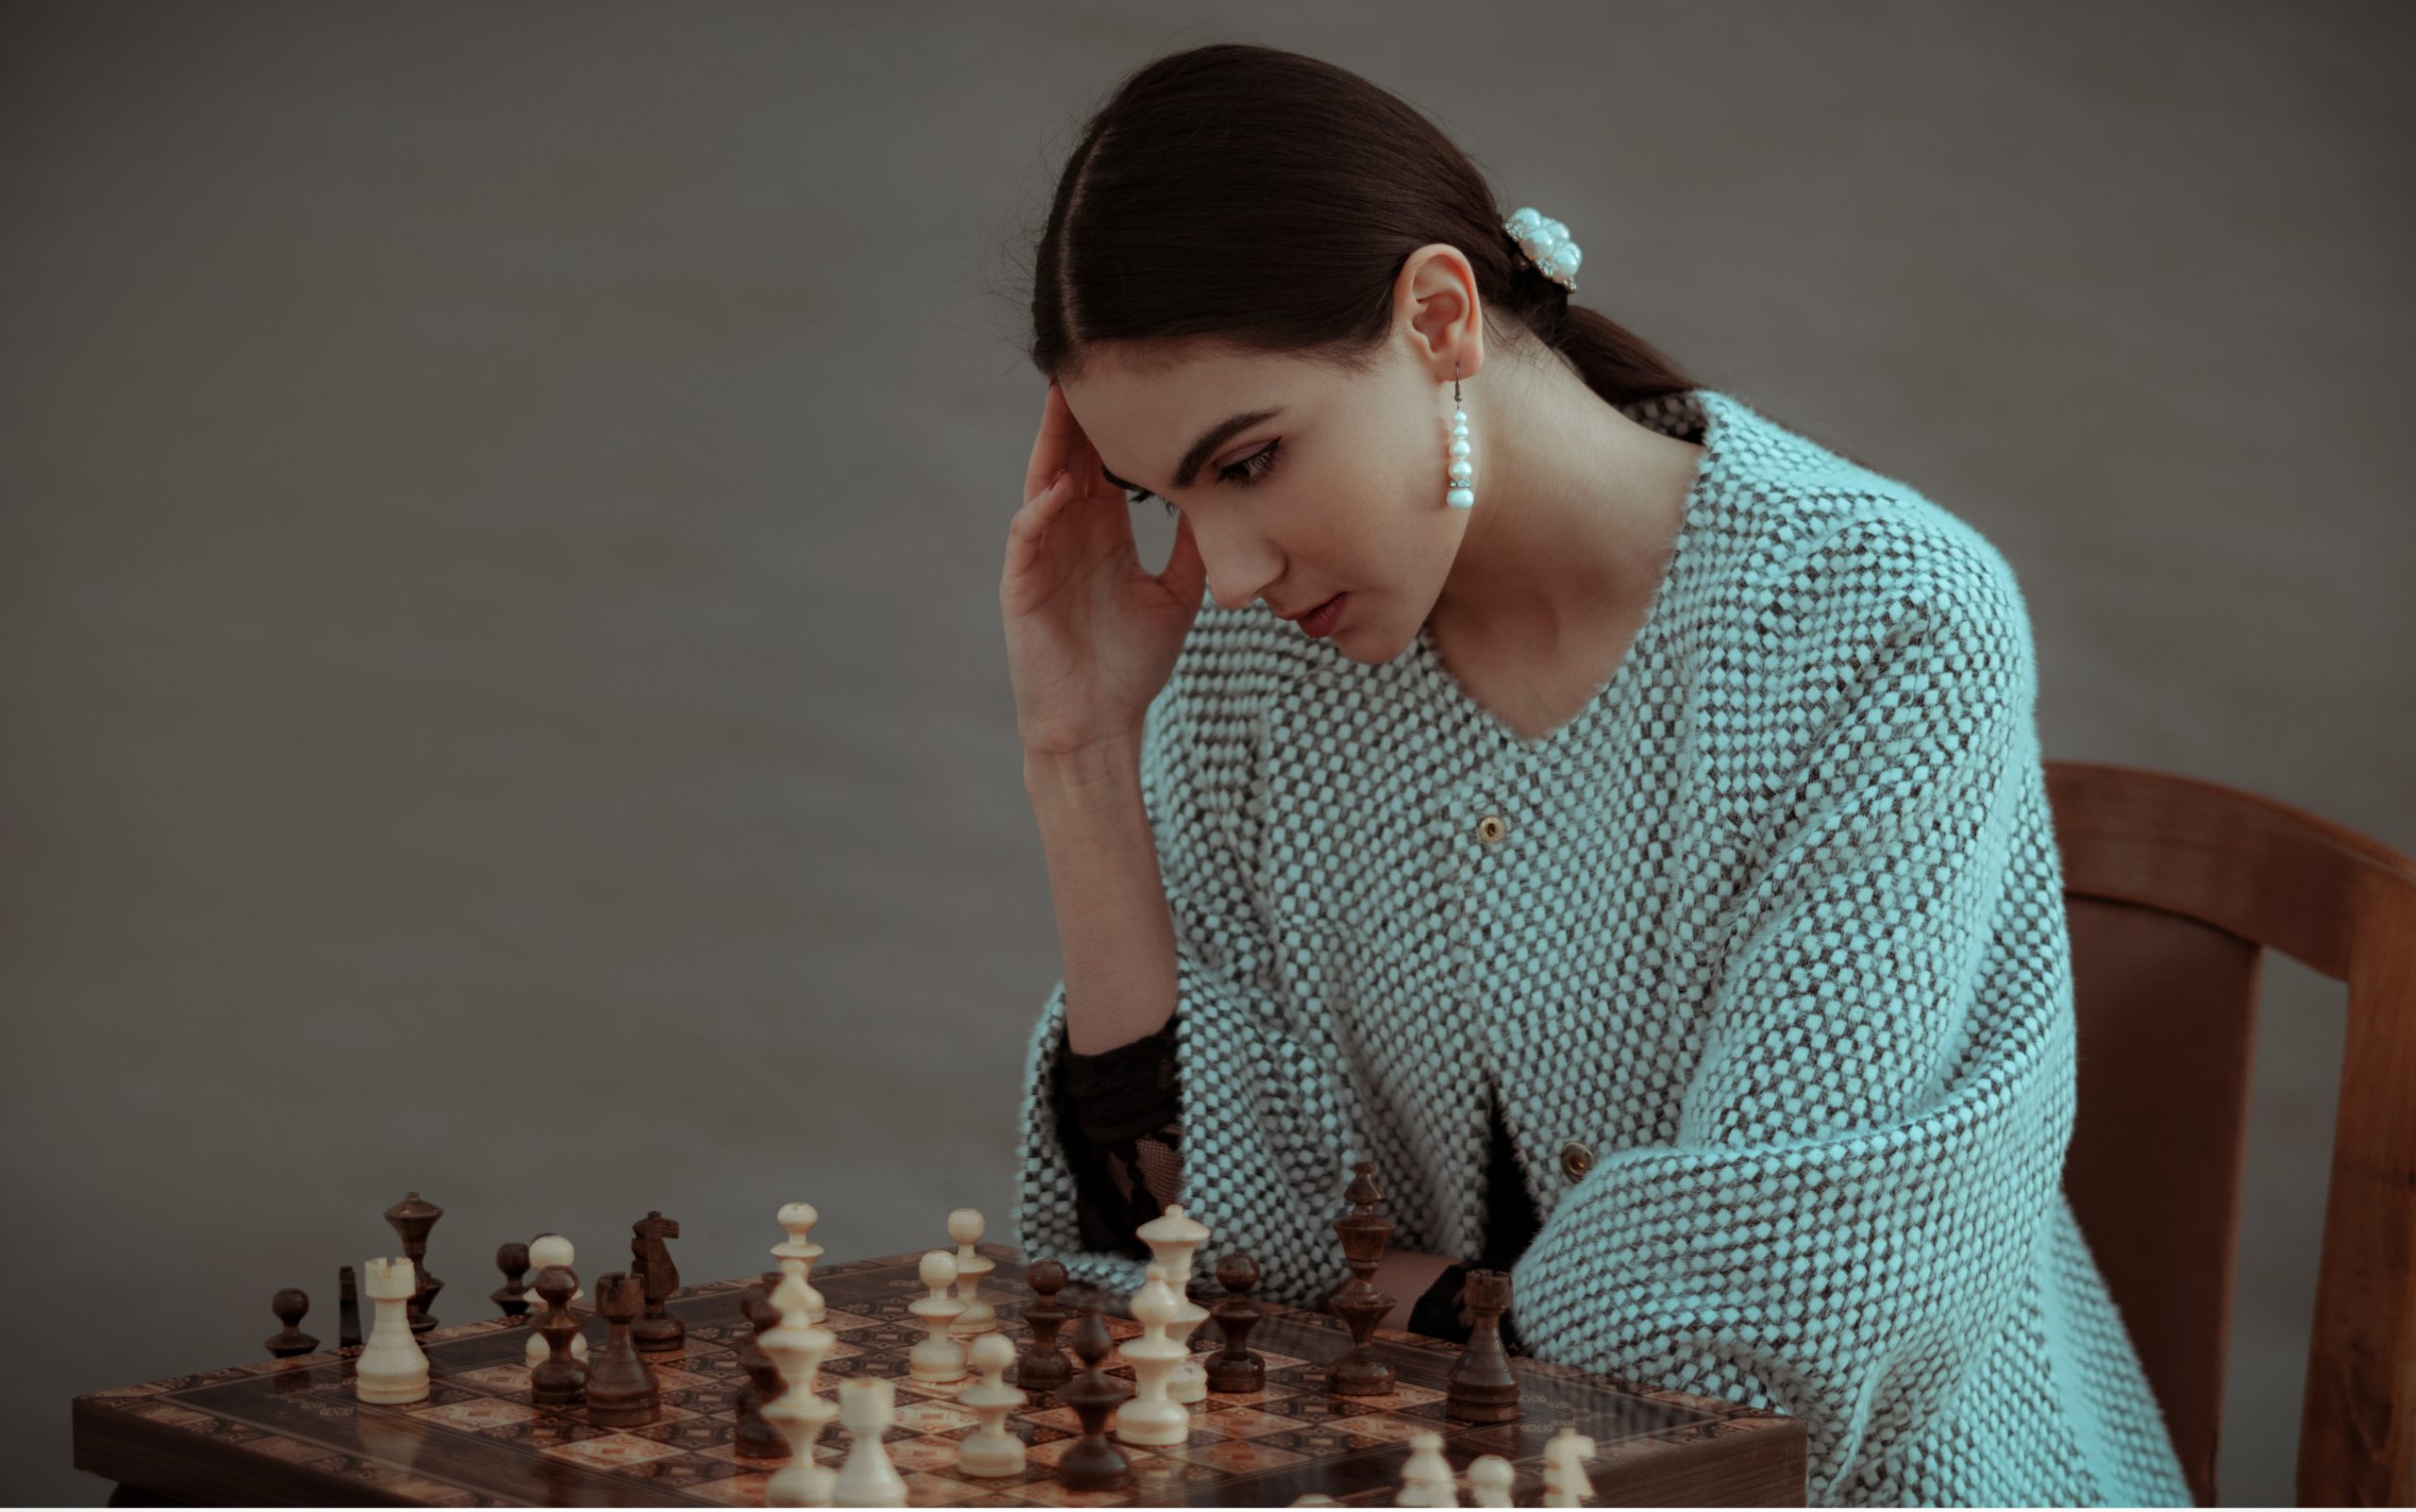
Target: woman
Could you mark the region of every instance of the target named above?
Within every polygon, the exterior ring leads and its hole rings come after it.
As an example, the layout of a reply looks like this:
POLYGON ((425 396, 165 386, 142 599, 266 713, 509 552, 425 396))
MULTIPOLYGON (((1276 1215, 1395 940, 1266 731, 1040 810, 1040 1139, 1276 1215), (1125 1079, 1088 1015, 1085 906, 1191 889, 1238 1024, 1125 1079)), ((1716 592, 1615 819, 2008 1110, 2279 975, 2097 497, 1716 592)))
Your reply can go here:
POLYGON ((1943 509, 1688 378, 1624 328, 1569 302, 1572 257, 1516 239, 1472 164, 1412 109, 1345 71, 1275 49, 1216 44, 1162 59, 1132 76, 1092 120, 1064 173, 1036 259, 1034 361, 1051 378, 1000 584, 1027 787, 1041 826, 1065 967, 1032 1038, 1015 1224, 1020 1245, 1103 1285, 1137 1287, 1147 1254, 1132 1229, 1172 1200, 1264 1267, 1261 1296, 1313 1306, 1343 1272, 1334 1231, 1354 1160, 1373 1161, 1398 1229, 1378 1286, 1398 1300, 1392 1322, 1450 1332, 1467 1264, 1511 1270, 1517 1346, 1537 1357, 1787 1412, 1806 1421, 1815 1503, 2189 1504, 2158 1409, 2059 1185, 2075 1089, 2069 950, 2035 720, 2036 664, 2022 596, 1999 552, 1943 509), (1165 571, 1139 565, 1125 493, 1180 512, 1165 571))

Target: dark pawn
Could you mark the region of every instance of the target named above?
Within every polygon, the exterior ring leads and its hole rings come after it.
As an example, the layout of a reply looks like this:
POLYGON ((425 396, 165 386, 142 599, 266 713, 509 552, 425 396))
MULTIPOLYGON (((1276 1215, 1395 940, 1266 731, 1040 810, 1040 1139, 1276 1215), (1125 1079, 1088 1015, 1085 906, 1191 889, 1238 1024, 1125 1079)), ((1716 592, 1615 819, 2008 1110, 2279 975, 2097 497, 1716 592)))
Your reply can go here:
POLYGON ((1372 1332, 1395 1305, 1395 1299, 1374 1287, 1370 1279, 1381 1262, 1395 1223, 1374 1211, 1385 1193, 1374 1178, 1372 1162, 1355 1162, 1356 1176, 1344 1194, 1352 1206, 1351 1213, 1332 1224, 1343 1242, 1350 1278, 1330 1299, 1330 1309, 1348 1326, 1354 1345, 1327 1368, 1328 1393, 1342 1396, 1383 1395, 1395 1389, 1394 1370, 1371 1348, 1372 1332))
POLYGON ((402 1240, 404 1253, 413 1263, 416 1286, 408 1307, 410 1326, 414 1335, 428 1332, 437 1326, 437 1319, 429 1309, 445 1284, 428 1271, 425 1260, 428 1234, 444 1210, 423 1199, 414 1191, 385 1212, 384 1217, 402 1240))
POLYGON ((339 1349, 359 1350, 364 1344, 361 1329, 355 1270, 349 1264, 340 1267, 340 1323, 339 1349))
POLYGON ((1476 1268, 1466 1274, 1461 1303, 1473 1319, 1468 1344, 1449 1373, 1446 1415, 1459 1421, 1494 1423, 1515 1421, 1519 1418, 1519 1386, 1500 1334, 1500 1321, 1511 1303, 1512 1277, 1504 1271, 1476 1268))
POLYGON ((1032 1342, 1018 1359, 1008 1379, 1026 1393, 1054 1393, 1073 1377, 1073 1364, 1057 1341, 1060 1329, 1074 1315, 1056 1301, 1057 1294, 1069 1283, 1069 1273, 1062 1262, 1044 1258, 1027 1267, 1024 1281, 1038 1300, 1024 1305, 1020 1315, 1032 1331, 1032 1342))
POLYGON ((1210 1390, 1222 1393, 1251 1393, 1265 1389, 1265 1361, 1246 1347, 1247 1336, 1264 1317, 1263 1309, 1246 1295, 1260 1281, 1260 1268, 1252 1256, 1237 1251, 1222 1257, 1216 1266, 1216 1279, 1230 1293, 1211 1303, 1212 1319, 1225 1339, 1223 1349, 1205 1361, 1210 1390))
POLYGON ((569 1301, 579 1287, 578 1277, 569 1267, 548 1266, 539 1272, 535 1288, 547 1308, 532 1324, 547 1342, 550 1355, 530 1370, 530 1395, 534 1403, 555 1405, 578 1403, 584 1398, 591 1367, 578 1360, 572 1352, 572 1339, 579 1335, 581 1321, 570 1311, 569 1301))
POLYGON ((299 1325, 309 1309, 309 1298, 301 1288, 288 1287, 276 1292, 271 1308, 283 1325, 282 1331, 264 1341, 264 1347, 274 1357, 286 1358, 312 1352, 319 1345, 316 1337, 300 1330, 299 1325))
POLYGON ((785 1387, 776 1364, 760 1347, 761 1336, 778 1323, 778 1314, 769 1298, 783 1272, 769 1272, 740 1293, 739 1309, 748 1327, 733 1340, 747 1381, 735 1397, 737 1422, 734 1447, 737 1453, 747 1458, 783 1458, 790 1453, 785 1436, 760 1416, 761 1405, 776 1398, 785 1387))
POLYGON ((504 1274, 506 1284, 491 1293, 491 1298, 505 1318, 520 1319, 529 1311, 525 1293, 528 1288, 524 1279, 529 1265, 529 1252, 527 1244, 512 1240, 498 1247, 495 1257, 496 1268, 504 1274))
POLYGON ((597 1427, 625 1428, 650 1424, 661 1419, 661 1394, 655 1376, 633 1344, 630 1328, 642 1314, 646 1300, 642 1283, 624 1272, 610 1272, 597 1279, 596 1290, 596 1310, 610 1321, 610 1334, 590 1365, 586 1392, 589 1420, 597 1427))
POLYGON ((1114 1343, 1097 1302, 1087 1303, 1069 1337, 1071 1348, 1086 1369, 1056 1392, 1059 1401, 1075 1411, 1082 1425, 1082 1436, 1059 1461, 1059 1480, 1068 1489, 1078 1491, 1117 1490, 1130 1486, 1132 1478, 1131 1465, 1105 1429, 1109 1416, 1133 1394, 1132 1388, 1102 1368, 1114 1343))
POLYGON ((685 1324, 679 1317, 667 1313, 663 1304, 679 1287, 680 1276, 664 1241, 680 1237, 680 1224, 650 1209, 646 1217, 633 1223, 633 1275, 642 1281, 645 1302, 644 1315, 632 1329, 636 1349, 649 1352, 678 1351, 684 1347, 685 1324))

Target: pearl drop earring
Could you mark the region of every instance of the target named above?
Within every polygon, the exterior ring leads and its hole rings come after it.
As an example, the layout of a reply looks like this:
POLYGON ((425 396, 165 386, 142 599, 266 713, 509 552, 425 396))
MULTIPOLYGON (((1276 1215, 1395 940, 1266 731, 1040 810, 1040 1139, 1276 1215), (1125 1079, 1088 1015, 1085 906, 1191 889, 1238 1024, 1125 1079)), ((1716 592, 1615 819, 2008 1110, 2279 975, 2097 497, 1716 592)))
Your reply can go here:
POLYGON ((1474 495, 1471 483, 1473 469, 1469 459, 1473 451, 1468 441, 1468 417, 1461 405, 1459 368, 1455 362, 1453 388, 1454 407, 1448 473, 1451 482, 1445 498, 1448 506, 1468 511, 1473 507, 1474 495))

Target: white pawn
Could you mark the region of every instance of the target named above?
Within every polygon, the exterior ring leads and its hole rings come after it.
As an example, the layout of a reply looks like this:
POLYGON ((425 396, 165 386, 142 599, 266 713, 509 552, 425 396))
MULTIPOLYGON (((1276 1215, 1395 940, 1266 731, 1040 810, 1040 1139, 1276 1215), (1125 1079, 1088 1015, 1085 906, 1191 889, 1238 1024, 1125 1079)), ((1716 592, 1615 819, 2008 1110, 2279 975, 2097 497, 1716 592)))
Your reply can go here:
POLYGON ((908 1488, 887 1454, 882 1436, 894 1420, 895 1387, 889 1380, 876 1376, 844 1379, 838 1386, 841 1422, 850 1436, 850 1448, 836 1475, 831 1504, 838 1506, 906 1506, 908 1488))
POLYGON ((1593 1487, 1580 1462, 1595 1458, 1595 1440, 1578 1433, 1573 1427, 1564 1426, 1545 1447, 1543 1506, 1582 1506, 1593 1494, 1593 1487))
POLYGON ((984 1216, 977 1209, 968 1207, 952 1210, 948 1222, 948 1235, 960 1246, 954 1257, 958 1281, 958 1295, 966 1304, 966 1310, 949 1324, 951 1334, 962 1340, 998 1328, 994 1305, 979 1297, 979 1286, 996 1268, 996 1261, 979 1254, 974 1247, 985 1231, 984 1216))
POLYGON ((807 1320, 805 1286, 797 1272, 790 1272, 776 1287, 770 1300, 780 1320, 760 1336, 760 1347, 775 1361, 784 1386, 780 1395, 760 1408, 761 1416, 785 1436, 790 1451, 789 1462, 772 1476, 764 1490, 767 1505, 814 1506, 829 1505, 834 1493, 835 1472, 814 1462, 814 1447, 830 1421, 840 1413, 838 1405, 816 1393, 818 1365, 837 1346, 834 1334, 807 1320))
POLYGON ((918 1381, 939 1383, 962 1380, 967 1372, 966 1348, 950 1336, 949 1325, 965 1309, 965 1303, 948 1294, 956 1277, 955 1263, 948 1252, 936 1249, 925 1253, 918 1271, 922 1282, 930 1290, 930 1295, 911 1302, 908 1309, 923 1321, 929 1336, 912 1348, 909 1357, 910 1378, 918 1381))
POLYGON ((1395 1501, 1395 1505, 1453 1507, 1458 1505, 1455 1475, 1443 1451, 1444 1438, 1439 1433, 1422 1432, 1412 1435, 1408 1440, 1411 1451, 1403 1466, 1400 1489, 1395 1501))
POLYGON ((1144 1447, 1180 1445, 1188 1441, 1191 1427, 1189 1407, 1167 1395, 1171 1374, 1189 1354, 1183 1345, 1168 1336, 1168 1324, 1177 1317, 1177 1299, 1164 1266, 1150 1265, 1146 1284, 1131 1297, 1132 1317, 1145 1325, 1142 1336, 1120 1343, 1121 1356, 1134 1368, 1136 1393, 1116 1408, 1114 1433, 1119 1442, 1144 1447))
POLYGON ((1211 1235, 1209 1228, 1187 1216, 1181 1204, 1168 1204, 1159 1218, 1140 1226, 1136 1233, 1149 1248, 1156 1263, 1165 1268, 1179 1307, 1169 1330, 1171 1337, 1183 1348, 1183 1357, 1169 1379, 1168 1395, 1175 1402, 1188 1403, 1203 1401, 1209 1392, 1205 1367, 1189 1350, 1189 1338, 1195 1329, 1211 1316, 1209 1309, 1191 1301, 1188 1295, 1195 1252, 1211 1235))
POLYGON ((805 1288, 808 1301, 807 1321, 819 1325, 827 1320, 825 1300, 809 1279, 813 1263, 826 1252, 823 1247, 810 1240, 811 1230, 818 1220, 818 1211, 809 1203, 798 1201, 785 1204, 779 1211, 777 1220, 788 1235, 787 1240, 772 1249, 783 1270, 797 1277, 805 1288))
POLYGON ((1516 1470, 1508 1460, 1500 1455, 1487 1453, 1478 1456, 1468 1468, 1467 1478, 1471 1494, 1470 1505, 1485 1507, 1509 1507, 1515 1504, 1512 1492, 1516 1470))
MULTIPOLYGON (((539 1274, 546 1266, 575 1267, 575 1250, 570 1240, 561 1235, 548 1233, 538 1236, 529 1246, 530 1275, 539 1274)), ((524 1363, 532 1369, 548 1358, 550 1352, 545 1340, 531 1326, 529 1338, 524 1350, 524 1363)), ((545 1305, 532 1285, 523 1295, 530 1310, 526 1316, 531 1324, 545 1312, 545 1305)), ((582 1333, 572 1336, 571 1352, 575 1359, 585 1362, 589 1357, 589 1348, 582 1333)), ((584 1298, 585 1293, 583 1287, 575 1289, 569 1306, 584 1298)))
POLYGON ((363 1282, 376 1308, 372 1332, 356 1362, 357 1400, 373 1403, 400 1404, 422 1401, 429 1396, 429 1362, 409 1327, 408 1304, 417 1286, 415 1267, 408 1257, 368 1259, 363 1268, 363 1282))
POLYGON ((1003 1382, 1003 1373, 1017 1358, 1016 1347, 1004 1334, 994 1330, 976 1338, 970 1349, 971 1365, 982 1373, 982 1382, 957 1394, 956 1404, 980 1415, 979 1427, 960 1440, 957 1466, 962 1474, 990 1477, 1017 1475, 1026 1468, 1027 1453, 1023 1440, 1005 1426, 1009 1413, 1028 1401, 1027 1393, 1003 1382))

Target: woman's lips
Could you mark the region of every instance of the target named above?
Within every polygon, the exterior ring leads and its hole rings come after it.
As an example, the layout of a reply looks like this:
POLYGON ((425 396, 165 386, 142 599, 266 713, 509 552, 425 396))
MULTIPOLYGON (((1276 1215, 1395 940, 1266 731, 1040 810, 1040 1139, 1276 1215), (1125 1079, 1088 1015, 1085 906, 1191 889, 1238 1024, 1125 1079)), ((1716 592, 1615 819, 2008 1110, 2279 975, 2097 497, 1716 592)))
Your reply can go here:
POLYGON ((1313 638, 1323 638, 1334 630, 1345 608, 1348 596, 1347 592, 1335 596, 1318 608, 1302 616, 1296 622, 1304 633, 1313 638))

